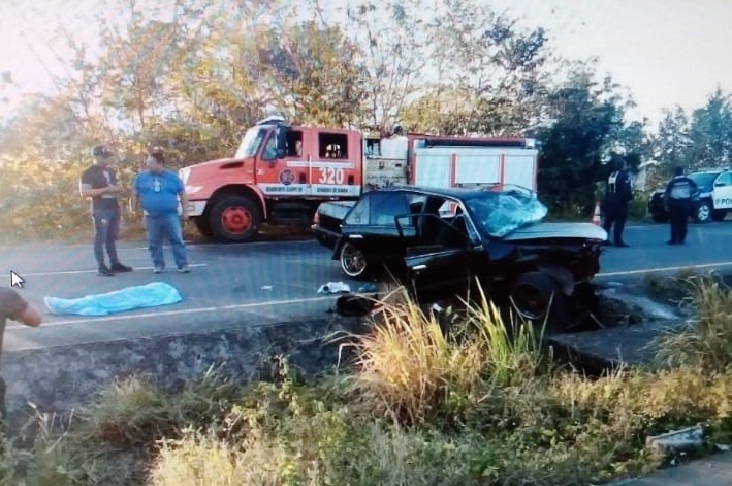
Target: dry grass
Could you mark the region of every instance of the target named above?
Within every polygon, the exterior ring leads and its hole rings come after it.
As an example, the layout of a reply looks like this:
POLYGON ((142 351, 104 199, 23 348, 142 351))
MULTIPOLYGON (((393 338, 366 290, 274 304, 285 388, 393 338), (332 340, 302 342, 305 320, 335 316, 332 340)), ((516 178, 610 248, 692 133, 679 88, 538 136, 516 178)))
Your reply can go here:
POLYGON ((691 281, 692 295, 690 300, 695 310, 695 316, 684 331, 663 336, 659 341, 659 360, 667 365, 674 366, 686 365, 697 366, 707 371, 722 372, 727 371, 732 365, 732 291, 722 282, 706 278, 691 281))
MULTIPOLYGON (((458 314, 439 317, 418 307, 398 289, 387 297, 372 335, 354 337, 359 359, 355 369, 319 383, 296 383, 284 360, 278 384, 257 383, 245 389, 221 378, 215 370, 173 395, 160 392, 151 381, 133 378, 120 382, 103 393, 68 422, 57 424, 46 421, 32 451, 9 446, 0 467, 1 484, 37 486, 148 484, 186 486, 252 484, 299 485, 348 484, 352 486, 443 485, 513 485, 582 486, 655 469, 667 459, 644 445, 645 436, 700 423, 708 430, 708 445, 732 442, 732 373, 689 364, 661 371, 621 369, 596 380, 548 365, 532 328, 503 320, 495 307, 483 295, 479 304, 469 305, 459 324, 447 332, 442 328, 458 314)), ((705 287, 695 302, 704 306, 701 317, 711 319, 726 309, 730 298, 715 287, 705 287)), ((695 342, 714 340, 723 334, 708 331, 695 342)), ((702 353, 710 346, 687 348, 687 354, 702 353)))
POLYGON ((531 326, 513 322, 509 325, 505 324, 497 307, 482 295, 480 306, 467 305, 467 318, 462 324, 453 323, 449 334, 443 329, 444 322, 452 319, 439 318, 434 312, 427 312, 405 296, 405 289, 398 289, 388 295, 392 302, 385 305, 372 335, 361 337, 356 344, 358 359, 356 364, 358 371, 353 377, 352 390, 359 402, 378 416, 392 416, 406 419, 411 423, 423 423, 446 413, 454 413, 457 403, 461 409, 480 400, 489 386, 507 386, 524 381, 535 374, 543 362, 537 338, 531 326), (401 293, 401 298, 392 297, 401 293))

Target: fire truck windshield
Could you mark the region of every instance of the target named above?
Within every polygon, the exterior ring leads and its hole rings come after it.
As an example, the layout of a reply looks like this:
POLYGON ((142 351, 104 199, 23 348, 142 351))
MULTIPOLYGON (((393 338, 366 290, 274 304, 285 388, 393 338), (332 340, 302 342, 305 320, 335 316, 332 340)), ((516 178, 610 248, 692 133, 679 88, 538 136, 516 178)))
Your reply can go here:
POLYGON ((234 156, 237 159, 241 159, 254 156, 257 152, 267 131, 267 128, 257 127, 253 127, 248 130, 244 136, 241 143, 234 156))

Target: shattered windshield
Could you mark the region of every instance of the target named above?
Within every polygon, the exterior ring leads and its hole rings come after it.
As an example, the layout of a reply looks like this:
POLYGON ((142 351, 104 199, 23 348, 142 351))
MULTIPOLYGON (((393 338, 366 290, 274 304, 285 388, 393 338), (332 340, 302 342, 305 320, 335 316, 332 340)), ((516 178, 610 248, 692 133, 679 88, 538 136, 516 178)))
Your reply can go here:
POLYGON ((465 201, 467 206, 480 230, 488 235, 496 237, 502 237, 519 228, 527 225, 539 222, 547 215, 548 209, 538 199, 536 193, 528 189, 516 186, 505 186, 499 190, 487 190, 479 195, 473 196, 465 201))
POLYGON ((255 127, 248 130, 243 138, 243 139, 234 156, 234 158, 239 159, 255 156, 266 132, 266 129, 255 127))

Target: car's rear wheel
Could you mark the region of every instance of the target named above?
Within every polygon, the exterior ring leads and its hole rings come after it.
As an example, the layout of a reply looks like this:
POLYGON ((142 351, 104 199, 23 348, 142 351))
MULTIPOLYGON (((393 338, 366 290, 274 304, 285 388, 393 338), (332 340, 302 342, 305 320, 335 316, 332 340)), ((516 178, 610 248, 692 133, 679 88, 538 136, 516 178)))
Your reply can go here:
POLYGON ((696 207, 694 214, 694 220, 698 223, 708 223, 711 219, 712 209, 710 203, 706 201, 701 201, 696 207))
POLYGON ((538 271, 531 271, 520 275, 512 284, 510 292, 510 298, 512 306, 519 316, 525 320, 540 325, 546 324, 548 329, 559 330, 565 328, 569 323, 566 311, 566 300, 558 284, 548 274, 538 271))
POLYGON ((652 214, 652 218, 654 222, 659 223, 664 223, 668 222, 669 218, 668 214, 663 213, 659 213, 657 212, 652 214))
POLYGON ((342 270, 348 277, 355 279, 366 279, 369 268, 368 263, 363 252, 354 245, 346 241, 341 248, 339 258, 342 270))

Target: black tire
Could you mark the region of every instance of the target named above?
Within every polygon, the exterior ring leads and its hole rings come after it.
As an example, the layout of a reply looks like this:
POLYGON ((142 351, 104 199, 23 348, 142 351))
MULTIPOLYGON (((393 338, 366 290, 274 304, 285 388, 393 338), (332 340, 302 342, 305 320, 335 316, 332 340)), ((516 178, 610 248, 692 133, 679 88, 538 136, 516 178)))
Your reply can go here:
POLYGON ((537 271, 522 273, 512 284, 510 294, 511 305, 521 318, 540 326, 546 325, 545 331, 563 331, 570 323, 567 311, 566 297, 555 280, 545 273, 537 271))
POLYGON ((653 221, 657 223, 664 223, 668 222, 669 218, 668 214, 662 213, 653 213, 652 216, 653 221))
POLYGON ((214 238, 221 241, 242 242, 249 241, 255 237, 261 223, 262 215, 258 204, 249 197, 237 195, 227 195, 213 205, 209 218, 209 223, 214 238))
POLYGON ((704 224, 711 221, 712 208, 710 202, 706 201, 700 201, 695 207, 693 213, 693 218, 696 223, 704 224))
POLYGON ((727 211, 721 210, 713 210, 711 214, 711 220, 717 222, 722 221, 726 218, 727 214, 727 211))
POLYGON ((206 237, 209 238, 213 237, 213 232, 210 225, 210 221, 202 216, 197 216, 199 217, 192 218, 195 225, 200 234, 206 237))
POLYGON ((369 264, 362 252, 354 245, 346 241, 341 247, 339 253, 339 262, 341 266, 341 269, 346 276, 355 280, 366 280, 369 276, 370 271, 369 264))

